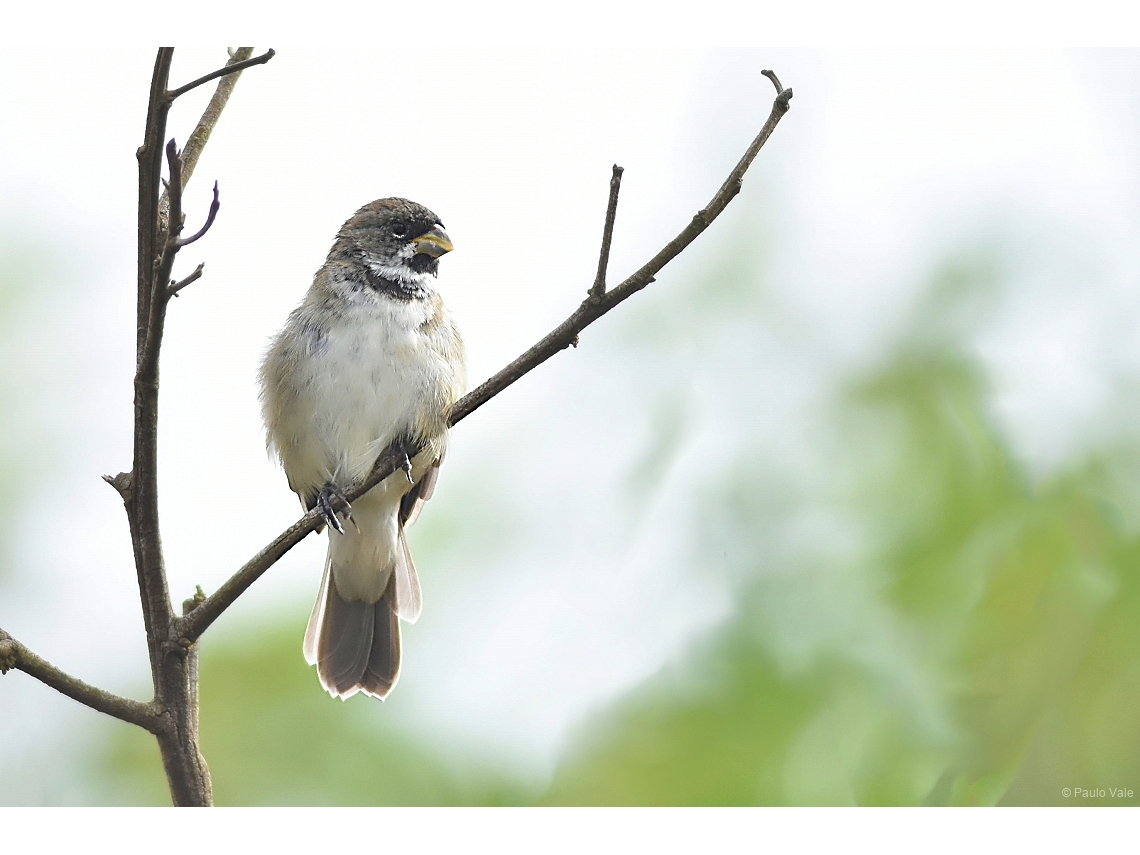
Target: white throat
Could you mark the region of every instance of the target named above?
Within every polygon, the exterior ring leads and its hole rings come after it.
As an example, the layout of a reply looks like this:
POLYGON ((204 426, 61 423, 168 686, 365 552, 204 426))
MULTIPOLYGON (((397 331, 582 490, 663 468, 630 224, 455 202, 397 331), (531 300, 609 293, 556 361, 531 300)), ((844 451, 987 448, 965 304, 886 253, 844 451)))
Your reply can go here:
POLYGON ((402 285, 422 289, 427 288, 432 277, 430 273, 424 272, 416 272, 403 265, 384 264, 368 260, 366 262, 370 270, 379 277, 398 282, 402 285))
POLYGON ((424 289, 428 287, 432 274, 425 272, 416 272, 411 269, 410 263, 415 251, 411 244, 401 248, 398 255, 402 263, 393 264, 379 261, 373 258, 365 257, 364 261, 372 272, 378 276, 389 280, 399 282, 402 286, 418 289, 424 289))

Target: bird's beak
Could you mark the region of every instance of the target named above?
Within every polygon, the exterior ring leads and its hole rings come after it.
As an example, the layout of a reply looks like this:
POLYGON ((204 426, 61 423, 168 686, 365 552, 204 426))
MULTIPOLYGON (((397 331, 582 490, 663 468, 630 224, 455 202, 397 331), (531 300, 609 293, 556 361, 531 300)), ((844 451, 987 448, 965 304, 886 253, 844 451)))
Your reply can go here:
POLYGON ((437 224, 429 231, 413 240, 416 250, 416 254, 423 254, 436 259, 448 252, 452 251, 454 247, 449 237, 442 227, 437 224))

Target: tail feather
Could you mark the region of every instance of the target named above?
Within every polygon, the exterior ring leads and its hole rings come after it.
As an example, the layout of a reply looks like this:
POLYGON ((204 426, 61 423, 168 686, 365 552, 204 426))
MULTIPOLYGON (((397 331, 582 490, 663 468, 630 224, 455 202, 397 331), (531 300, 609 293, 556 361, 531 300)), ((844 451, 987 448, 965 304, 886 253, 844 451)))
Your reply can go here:
POLYGON ((395 611, 394 586, 390 583, 383 598, 373 606, 374 614, 374 630, 369 658, 364 673, 357 684, 359 689, 367 694, 383 699, 393 688, 399 676, 400 664, 400 639, 399 618, 395 611))
POLYGON ((325 564, 321 586, 308 622, 303 647, 304 660, 310 665, 316 665, 318 660, 318 639, 325 609, 331 572, 331 550, 326 556, 325 564))
POLYGON ((384 699, 398 680, 400 664, 400 635, 396 604, 395 573, 391 578, 383 596, 375 603, 343 599, 338 592, 333 574, 326 569, 320 598, 311 618, 305 645, 306 660, 316 665, 321 685, 334 697, 349 698, 358 691, 384 699))
POLYGON ((402 472, 354 503, 352 525, 343 533, 330 532, 330 545, 321 588, 306 631, 304 650, 306 662, 316 666, 321 684, 334 697, 348 698, 359 691, 384 699, 394 686, 400 673, 400 618, 414 623, 422 609, 422 591, 404 532, 434 490, 440 462, 437 458, 409 491, 405 492, 402 472))
POLYGON ((399 529, 396 563, 392 574, 395 584, 393 609, 399 617, 414 624, 422 611, 422 593, 415 566, 407 544, 406 535, 402 525, 399 529))

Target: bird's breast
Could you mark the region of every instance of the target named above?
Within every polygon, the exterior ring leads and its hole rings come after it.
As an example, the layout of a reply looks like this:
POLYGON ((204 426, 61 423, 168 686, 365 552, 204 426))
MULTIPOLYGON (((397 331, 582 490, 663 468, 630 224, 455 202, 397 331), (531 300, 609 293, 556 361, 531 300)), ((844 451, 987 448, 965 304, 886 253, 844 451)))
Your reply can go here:
POLYGON ((326 320, 303 356, 293 362, 295 399, 285 405, 289 424, 284 430, 289 448, 279 447, 285 468, 295 489, 322 485, 330 480, 346 484, 365 476, 379 453, 399 435, 432 442, 446 433, 445 411, 463 391, 462 347, 456 352, 452 343, 459 339, 438 297, 403 301, 383 299, 370 304, 353 306, 351 311, 326 320))

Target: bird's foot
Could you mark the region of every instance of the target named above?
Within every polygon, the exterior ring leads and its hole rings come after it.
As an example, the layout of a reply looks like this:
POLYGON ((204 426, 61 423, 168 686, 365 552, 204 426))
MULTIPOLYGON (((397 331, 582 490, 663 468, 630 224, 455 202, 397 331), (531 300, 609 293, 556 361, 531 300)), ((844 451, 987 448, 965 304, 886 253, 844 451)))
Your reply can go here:
POLYGON ((410 485, 414 483, 412 473, 412 463, 406 451, 403 451, 403 459, 399 466, 404 472, 410 485))
POLYGON ((316 505, 327 525, 343 536, 345 531, 333 506, 333 498, 344 503, 343 515, 345 519, 354 523, 350 505, 339 488, 330 481, 318 494, 316 505))

